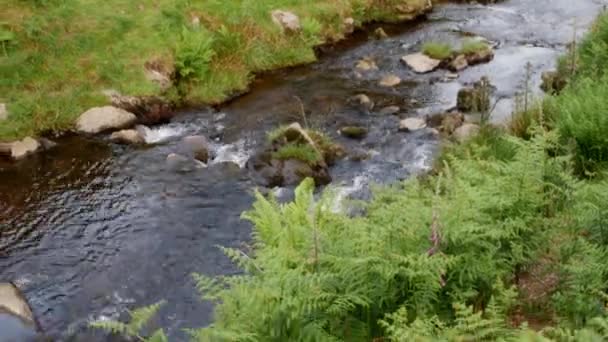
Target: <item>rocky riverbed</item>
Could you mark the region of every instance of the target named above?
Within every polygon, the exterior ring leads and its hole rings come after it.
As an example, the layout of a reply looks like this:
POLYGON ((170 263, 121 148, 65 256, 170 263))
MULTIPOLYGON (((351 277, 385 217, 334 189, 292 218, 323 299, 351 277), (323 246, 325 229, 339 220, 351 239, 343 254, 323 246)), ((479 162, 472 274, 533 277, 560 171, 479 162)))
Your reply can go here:
MULTIPOLYGON (((516 94, 522 91, 527 74, 533 90, 539 89, 541 72, 553 68, 557 57, 576 34, 581 36, 603 5, 602 1, 537 0, 511 0, 492 5, 462 4, 439 4, 426 20, 400 25, 377 25, 356 33, 350 40, 322 49, 319 63, 268 74, 255 81, 252 91, 220 107, 186 110, 164 125, 143 129, 143 142, 137 145, 111 143, 109 134, 93 137, 69 136, 57 140, 58 146, 15 162, 0 165, 0 280, 13 280, 28 299, 42 329, 57 340, 94 340, 95 333, 85 329, 90 319, 121 318, 127 309, 167 299, 157 321, 176 340, 184 339, 183 329, 209 323, 213 305, 199 301, 190 275, 193 271, 214 275, 238 272, 216 245, 238 247, 249 240, 250 226, 238 218, 252 203, 252 189, 258 184, 245 166, 248 160, 266 141, 266 133, 280 125, 297 122, 324 132, 344 147, 347 155, 328 169, 340 200, 368 198, 370 183, 390 184, 429 169, 441 140, 426 117, 455 108, 458 91, 486 76, 493 86, 491 122, 500 123, 509 118, 516 94), (457 73, 441 69, 421 75, 404 64, 401 57, 418 52, 426 41, 445 41, 457 46, 464 38, 481 37, 495 47, 493 61, 473 66, 457 73), (183 153, 184 136, 205 136, 210 151, 207 165, 168 163, 168 155, 183 153), (387 37, 373 33, 381 26, 387 37)), ((266 189, 285 199, 290 198, 290 187, 266 189)))

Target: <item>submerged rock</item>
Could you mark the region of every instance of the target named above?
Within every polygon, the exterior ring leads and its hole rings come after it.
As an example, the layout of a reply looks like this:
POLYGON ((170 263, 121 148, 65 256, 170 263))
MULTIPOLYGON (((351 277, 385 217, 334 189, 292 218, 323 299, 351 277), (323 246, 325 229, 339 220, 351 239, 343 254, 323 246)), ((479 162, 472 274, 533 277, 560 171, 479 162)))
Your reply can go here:
POLYGON ((362 139, 366 137, 368 132, 367 128, 360 126, 345 126, 340 129, 340 134, 346 137, 353 139, 362 139))
POLYGON ((385 76, 379 81, 379 85, 383 87, 392 87, 396 86, 400 84, 402 80, 397 76, 393 74, 390 74, 385 76))
POLYGON ((368 57, 367 57, 358 61, 355 67, 356 67, 357 70, 364 71, 377 70, 378 68, 375 62, 372 58, 368 57))
POLYGON ((349 103, 357 105, 361 110, 367 113, 368 113, 374 108, 374 104, 368 96, 364 94, 359 94, 352 97, 348 100, 349 103))
POLYGON ((123 109, 111 106, 105 106, 103 107, 94 107, 81 114, 76 123, 77 130, 82 133, 89 133, 94 134, 109 130, 114 130, 127 128, 135 124, 137 120, 137 118, 134 114, 123 109))
POLYGON ((469 66, 470 65, 474 65, 478 64, 487 63, 491 61, 494 57, 494 52, 492 48, 488 46, 487 48, 476 51, 472 53, 467 54, 466 56, 466 60, 469 66))
POLYGON ((437 69, 440 65, 442 61, 435 59, 431 58, 426 55, 422 53, 417 53, 403 56, 401 60, 410 68, 417 73, 426 73, 431 72, 437 69))
POLYGON ((408 132, 416 131, 424 128, 427 126, 425 120, 421 118, 406 118, 408 119, 401 120, 399 124, 399 131, 408 132))
POLYGON ((111 134, 110 139, 115 142, 123 144, 144 144, 145 140, 144 137, 139 130, 133 129, 129 129, 127 130, 123 130, 115 132, 111 134))
POLYGON ((384 115, 392 115, 396 114, 400 111, 400 107, 396 106, 389 106, 382 108, 379 112, 379 114, 384 115))
POLYGON ((301 30, 300 20, 298 16, 292 12, 281 10, 273 10, 271 13, 272 21, 280 27, 283 31, 288 32, 297 32, 301 30))

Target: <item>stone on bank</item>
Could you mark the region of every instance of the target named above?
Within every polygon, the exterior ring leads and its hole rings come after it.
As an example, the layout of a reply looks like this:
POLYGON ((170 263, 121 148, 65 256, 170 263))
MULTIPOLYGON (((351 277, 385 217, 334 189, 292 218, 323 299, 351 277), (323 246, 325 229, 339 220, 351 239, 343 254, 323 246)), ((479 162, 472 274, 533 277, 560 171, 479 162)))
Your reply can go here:
POLYGON ((95 134, 110 130, 117 130, 127 128, 134 125, 138 119, 134 114, 119 108, 111 106, 105 106, 103 107, 94 107, 81 114, 76 123, 77 130, 82 133, 95 134))

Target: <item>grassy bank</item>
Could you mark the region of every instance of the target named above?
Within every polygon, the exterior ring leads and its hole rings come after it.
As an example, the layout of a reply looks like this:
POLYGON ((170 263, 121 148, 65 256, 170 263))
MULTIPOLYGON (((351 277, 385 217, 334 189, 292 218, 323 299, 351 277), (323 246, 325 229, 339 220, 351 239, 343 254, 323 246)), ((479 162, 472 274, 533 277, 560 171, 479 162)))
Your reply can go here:
POLYGON ((174 100, 201 103, 218 103, 234 93, 246 89, 253 73, 313 61, 315 57, 313 47, 321 43, 342 38, 345 30, 344 19, 353 17, 356 25, 373 20, 391 21, 410 17, 426 6, 428 0, 342 0, 332 1, 310 0, 176 0, 138 1, 116 0, 101 1, 83 0, 7 0, 0 15, 0 102, 7 103, 10 115, 8 120, 0 123, 0 141, 38 134, 43 131, 69 129, 78 115, 88 108, 108 103, 101 92, 106 89, 114 89, 128 95, 162 95, 174 100), (282 32, 271 20, 270 12, 276 9, 290 10, 299 15, 302 29, 299 33, 282 32), (177 85, 165 91, 145 77, 146 67, 169 73, 177 85))
MULTIPOLYGON (((393 187, 378 188, 371 203, 363 204, 363 215, 352 217, 330 211, 334 198, 330 190, 317 199, 313 195, 313 185, 309 180, 297 188, 294 202, 285 205, 259 195, 253 209, 242 216, 255 224, 251 249, 225 251, 246 272, 241 275, 217 278, 195 276, 203 298, 217 302, 214 324, 192 332, 194 341, 592 341, 605 341, 608 336, 608 225, 608 183, 605 178, 608 142, 604 137, 606 130, 606 59, 608 55, 608 15, 602 15, 585 41, 580 44, 566 88, 537 107, 519 137, 491 127, 484 127, 478 137, 464 144, 446 147, 434 173, 393 187)), ((125 331, 120 325, 113 331, 125 331)))

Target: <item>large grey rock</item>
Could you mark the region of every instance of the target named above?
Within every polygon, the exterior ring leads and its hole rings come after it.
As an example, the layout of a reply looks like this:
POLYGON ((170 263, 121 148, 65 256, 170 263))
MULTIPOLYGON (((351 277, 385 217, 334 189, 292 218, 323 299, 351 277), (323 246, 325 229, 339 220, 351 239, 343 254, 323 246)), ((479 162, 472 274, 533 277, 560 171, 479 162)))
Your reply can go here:
POLYGON ((135 115, 123 109, 111 106, 106 106, 102 107, 94 107, 81 114, 76 123, 77 131, 84 133, 89 133, 94 134, 109 130, 116 130, 130 127, 136 123, 137 119, 135 115))
POLYGON ((300 21, 298 16, 292 12, 281 10, 275 10, 271 12, 272 21, 279 26, 280 26, 283 31, 290 32, 296 32, 301 30, 301 26, 300 21))
POLYGON ((408 55, 402 57, 402 61, 414 71, 417 73, 426 73, 431 72, 438 68, 442 61, 435 59, 431 58, 426 55, 422 53, 416 53, 408 55))
POLYGON ((0 103, 0 121, 6 120, 8 117, 8 111, 5 103, 0 103))
POLYGON ((27 137, 19 141, 16 141, 11 144, 11 157, 16 160, 22 159, 28 155, 36 152, 40 147, 40 143, 36 140, 30 137, 27 137))
POLYGON ((132 129, 122 130, 112 133, 110 137, 111 140, 117 143, 124 144, 145 144, 145 139, 140 130, 132 129))
POLYGON ((405 132, 410 132, 419 130, 424 128, 427 126, 425 120, 421 118, 408 118, 403 120, 401 120, 399 126, 399 130, 405 132))

